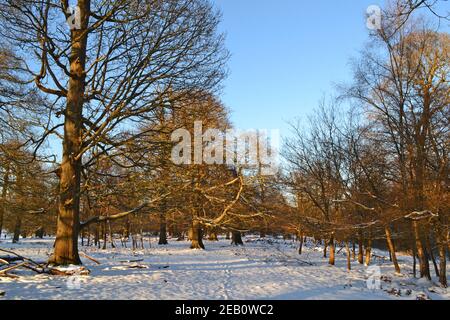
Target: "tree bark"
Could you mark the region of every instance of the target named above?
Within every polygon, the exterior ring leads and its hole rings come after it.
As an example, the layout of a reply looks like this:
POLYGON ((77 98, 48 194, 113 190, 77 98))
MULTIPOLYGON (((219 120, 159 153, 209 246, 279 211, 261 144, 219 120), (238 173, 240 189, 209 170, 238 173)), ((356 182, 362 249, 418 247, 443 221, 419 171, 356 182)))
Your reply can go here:
POLYGON ((431 279, 429 264, 428 258, 422 243, 422 240, 420 236, 420 229, 418 225, 417 221, 413 221, 413 230, 414 232, 415 244, 419 261, 420 277, 423 278, 431 279))
POLYGON ((82 165, 80 152, 82 147, 82 122, 85 87, 85 71, 89 17, 90 13, 90 0, 78 0, 77 6, 79 10, 80 18, 80 29, 71 30, 70 74, 67 94, 64 127, 63 151, 62 160, 60 171, 60 198, 56 237, 53 256, 50 258, 49 263, 57 265, 70 265, 68 264, 80 265, 81 261, 79 256, 78 249, 79 216, 80 206, 80 189, 81 169, 82 165))
POLYGON ((13 238, 12 242, 14 243, 18 243, 20 239, 20 235, 21 229, 22 220, 20 216, 20 213, 18 213, 16 219, 14 230, 13 238))
POLYGON ((365 254, 365 266, 369 266, 371 262, 372 250, 372 240, 370 234, 369 237, 367 241, 367 244, 365 254))
POLYGON ((346 245, 347 261, 347 270, 350 271, 351 269, 351 253, 349 241, 346 241, 346 245))
POLYGON ((158 245, 168 245, 167 236, 167 225, 166 218, 165 214, 160 214, 160 225, 159 240, 158 245))
POLYGON ((430 255, 434 268, 436 277, 440 277, 439 267, 438 266, 435 258, 431 241, 429 236, 427 234, 426 239, 426 241, 427 249, 430 255))
POLYGON ((112 248, 116 248, 114 241, 113 231, 112 230, 111 221, 109 221, 107 222, 108 226, 108 230, 110 242, 112 248))
POLYGON ((330 251, 329 260, 329 264, 331 265, 335 265, 335 241, 334 236, 332 236, 329 243, 330 251))
POLYGON ((364 262, 364 256, 363 249, 364 251, 363 244, 363 238, 361 233, 360 233, 358 241, 358 260, 359 264, 363 264, 364 262))
POLYGON ((242 240, 242 236, 241 232, 237 231, 233 231, 232 234, 232 240, 231 244, 237 246, 244 245, 244 244, 242 240))
POLYGON ((205 249, 205 247, 203 243, 203 234, 201 226, 198 220, 197 219, 193 219, 192 223, 191 234, 191 249, 205 249))
POLYGON ((356 244, 354 240, 352 242, 352 257, 353 261, 356 261, 356 244))
POLYGON ((447 282, 446 269, 446 253, 445 244, 443 240, 444 236, 440 233, 438 231, 438 245, 440 264, 440 269, 439 280, 442 287, 447 288, 448 286, 447 282))
POLYGON ((401 272, 396 255, 396 252, 394 243, 392 239, 391 230, 389 226, 387 226, 385 227, 385 231, 387 242, 388 247, 390 254, 391 260, 393 263, 397 274, 400 274, 401 272))
POLYGON ((102 223, 102 231, 103 245, 102 249, 105 250, 106 250, 107 246, 107 234, 106 225, 106 221, 102 223))
POLYGON ((304 238, 302 233, 299 234, 300 240, 299 248, 298 252, 300 256, 302 254, 302 250, 303 246, 304 238))

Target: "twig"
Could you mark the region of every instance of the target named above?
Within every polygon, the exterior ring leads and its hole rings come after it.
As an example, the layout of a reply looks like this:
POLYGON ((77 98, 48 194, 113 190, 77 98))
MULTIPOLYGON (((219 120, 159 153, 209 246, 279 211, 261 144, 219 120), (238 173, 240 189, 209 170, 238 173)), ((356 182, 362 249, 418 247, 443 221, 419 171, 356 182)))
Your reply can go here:
POLYGON ((80 252, 80 256, 81 255, 86 258, 92 261, 98 265, 102 264, 97 260, 91 257, 85 253, 84 252, 80 252))

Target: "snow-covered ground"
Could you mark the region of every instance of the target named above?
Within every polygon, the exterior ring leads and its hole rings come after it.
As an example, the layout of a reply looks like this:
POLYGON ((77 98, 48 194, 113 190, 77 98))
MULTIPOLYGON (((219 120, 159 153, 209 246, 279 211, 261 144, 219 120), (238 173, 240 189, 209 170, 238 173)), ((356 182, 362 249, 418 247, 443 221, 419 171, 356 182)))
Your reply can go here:
MULTIPOLYGON (((297 255, 297 243, 276 239, 263 239, 249 236, 244 239, 245 247, 232 247, 227 239, 216 242, 205 241, 207 251, 190 250, 188 242, 170 241, 169 246, 158 246, 155 238, 145 242, 146 249, 134 252, 117 244, 120 248, 101 250, 91 247, 81 247, 81 251, 98 260, 102 264, 98 265, 86 258, 82 258, 84 265, 91 271, 90 275, 69 277, 40 275, 21 269, 15 272, 19 277, 15 279, 0 277, 0 289, 6 294, 0 299, 126 299, 169 299, 173 300, 236 299, 281 299, 285 300, 302 299, 414 299, 426 297, 432 299, 450 299, 450 291, 429 282, 412 278, 410 257, 403 256, 399 257, 403 275, 395 275, 390 259, 374 258, 373 266, 369 269, 352 261, 352 272, 346 271, 346 258, 343 249, 337 256, 336 266, 329 266, 323 257, 322 248, 316 247, 310 242, 305 246, 303 255, 297 255)), ((36 261, 45 261, 51 251, 53 239, 23 239, 19 245, 0 240, 0 248, 12 250, 36 261)), ((375 250, 377 257, 387 254, 375 250)))

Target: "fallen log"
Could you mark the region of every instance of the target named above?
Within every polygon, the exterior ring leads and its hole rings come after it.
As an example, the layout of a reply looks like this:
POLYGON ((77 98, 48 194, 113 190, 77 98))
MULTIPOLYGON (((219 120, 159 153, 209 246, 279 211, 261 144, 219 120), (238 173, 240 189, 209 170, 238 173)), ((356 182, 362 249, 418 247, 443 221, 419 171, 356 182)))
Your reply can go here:
POLYGON ((56 267, 48 270, 48 273, 52 275, 63 276, 73 276, 77 275, 78 276, 82 276, 89 275, 90 271, 84 267, 70 268, 56 267))

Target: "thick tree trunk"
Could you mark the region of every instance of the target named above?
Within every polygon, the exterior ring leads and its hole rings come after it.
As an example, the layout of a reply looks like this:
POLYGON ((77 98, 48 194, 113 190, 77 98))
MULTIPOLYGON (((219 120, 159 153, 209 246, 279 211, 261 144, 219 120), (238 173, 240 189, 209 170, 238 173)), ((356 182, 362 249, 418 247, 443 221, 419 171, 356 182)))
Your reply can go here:
POLYGON ((420 229, 418 225, 417 221, 413 221, 413 228, 417 253, 419 260, 420 277, 423 278, 431 279, 429 264, 428 257, 426 252, 423 246, 422 241, 420 234, 420 229))
POLYGON ((160 223, 159 240, 158 245, 168 245, 167 236, 167 225, 166 218, 165 214, 160 214, 160 223))
POLYGON ((390 254, 391 260, 393 263, 397 274, 400 274, 401 272, 396 255, 396 252, 394 243, 392 239, 391 231, 389 226, 387 226, 385 227, 385 231, 387 242, 388 247, 390 254))
POLYGON ((327 253, 328 243, 325 239, 323 242, 324 242, 324 246, 323 257, 326 258, 327 258, 327 253))
POLYGON ((90 11, 90 0, 78 0, 77 6, 79 10, 80 18, 80 29, 74 29, 71 32, 70 74, 66 102, 64 129, 63 150, 62 160, 60 174, 60 197, 59 212, 57 222, 57 228, 54 252, 49 262, 56 265, 81 264, 78 252, 78 244, 80 197, 81 157, 80 153, 82 146, 82 122, 85 87, 85 71, 89 17, 90 11))
POLYGON ((232 240, 231 244, 237 246, 244 245, 244 244, 242 240, 242 236, 241 232, 237 231, 233 231, 232 234, 232 240))
POLYGON ((192 223, 191 234, 191 249, 205 249, 205 247, 203 243, 203 232, 200 224, 198 220, 194 219, 192 223))

